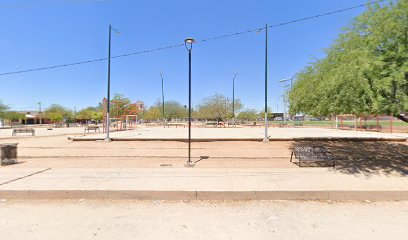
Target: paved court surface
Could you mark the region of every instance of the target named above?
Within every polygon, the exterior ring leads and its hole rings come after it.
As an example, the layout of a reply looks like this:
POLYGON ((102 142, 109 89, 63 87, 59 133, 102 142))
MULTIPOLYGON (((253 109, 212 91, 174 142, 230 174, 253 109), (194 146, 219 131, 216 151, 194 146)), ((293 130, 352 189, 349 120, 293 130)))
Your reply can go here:
POLYGON ((407 176, 378 174, 369 176, 362 174, 350 175, 337 172, 329 168, 311 168, 291 169, 285 168, 263 169, 256 168, 234 169, 162 168, 55 168, 32 168, 14 169, 0 168, 0 190, 40 190, 44 189, 57 190, 156 190, 164 191, 169 190, 203 191, 212 190, 216 191, 285 190, 368 190, 372 191, 389 190, 401 190, 408 191, 408 180, 407 176))
MULTIPOLYGON (((366 132, 356 131, 339 130, 318 128, 269 128, 269 135, 271 139, 278 138, 285 139, 311 137, 321 138, 332 137, 337 137, 354 138, 358 137, 365 138, 404 138, 408 139, 408 134, 400 133, 391 134, 387 133, 366 132)), ((247 127, 245 128, 192 128, 192 138, 200 139, 201 138, 233 138, 237 139, 244 138, 264 138, 264 128, 251 128, 247 127)), ((137 130, 118 132, 113 132, 111 135, 112 138, 134 138, 138 139, 147 138, 157 138, 161 139, 172 138, 177 138, 182 139, 188 137, 188 132, 186 128, 168 128, 152 127, 150 128, 141 128, 137 130)), ((96 134, 89 137, 104 137, 104 134, 96 134)), ((88 136, 82 136, 86 138, 88 136)))
POLYGON ((374 200, 408 200, 408 180, 407 176, 378 174, 369 176, 361 174, 350 175, 323 168, 307 169, 241 169, 215 169, 167 168, 115 169, 109 168, 83 169, 72 168, 62 169, 57 168, 33 169, 28 168, 11 170, 2 168, 0 172, 0 198, 47 199, 84 198, 107 199, 156 199, 185 200, 198 199, 202 200, 233 199, 283 199, 313 199, 346 200, 354 199, 361 200, 367 199, 374 200))
POLYGON ((203 201, 181 202, 153 201, 92 201, 86 200, 72 201, 6 201, 0 202, 0 239, 14 240, 27 239, 35 240, 52 239, 66 240, 71 239, 170 239, 206 239, 210 240, 219 239, 254 239, 328 240, 359 240, 363 239, 378 240, 405 240, 408 234, 408 202, 314 202, 292 201, 235 201, 211 202, 203 201))
MULTIPOLYGON (((48 130, 47 127, 34 127, 35 132, 35 136, 40 137, 50 136, 69 135, 75 136, 76 135, 80 135, 84 134, 84 127, 56 128, 52 128, 52 130, 48 130)), ((13 129, 0 129, 0 138, 16 139, 21 138, 27 138, 32 137, 30 133, 18 133, 17 136, 13 137, 12 136, 13 129)), ((92 134, 93 130, 91 133, 88 134, 92 134)))
MULTIPOLYGON (((284 139, 309 137, 324 138, 330 137, 359 138, 403 138, 408 139, 408 133, 396 133, 392 134, 388 133, 366 132, 347 130, 340 130, 320 128, 269 128, 269 135, 271 139, 278 138, 284 139)), ((233 138, 237 139, 244 138, 264 138, 264 129, 260 127, 248 127, 226 128, 211 128, 192 128, 192 138, 233 138)), ((174 127, 169 128, 157 127, 140 127, 136 130, 118 132, 112 132, 110 136, 114 138, 134 138, 138 139, 149 138, 163 139, 170 138, 182 139, 188 137, 188 132, 187 128, 180 127, 176 128, 174 127)), ((64 135, 76 137, 90 138, 104 138, 106 134, 100 133, 84 133, 84 127, 75 127, 71 128, 53 128, 53 130, 48 130, 45 128, 35 128, 37 136, 49 136, 64 135)), ((10 139, 12 131, 11 129, 0 129, 0 138, 6 138, 10 139)), ((31 136, 28 134, 18 134, 18 136, 13 138, 24 138, 31 136)))

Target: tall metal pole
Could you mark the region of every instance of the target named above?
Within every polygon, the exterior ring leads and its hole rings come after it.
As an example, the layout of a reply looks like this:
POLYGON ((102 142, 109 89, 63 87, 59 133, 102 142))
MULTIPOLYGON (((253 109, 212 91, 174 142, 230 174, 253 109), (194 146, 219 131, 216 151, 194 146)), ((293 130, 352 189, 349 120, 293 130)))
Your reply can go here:
POLYGON ((42 124, 42 116, 41 118, 42 111, 41 106, 41 102, 38 102, 39 107, 39 111, 38 116, 39 114, 39 124, 42 124))
POLYGON ((235 128, 235 79, 238 73, 235 73, 234 77, 233 78, 233 87, 232 102, 232 119, 233 125, 235 128))
POLYGON ((188 155, 188 164, 190 164, 192 163, 191 158, 191 70, 192 52, 192 48, 191 48, 187 51, 189 51, 189 110, 189 117, 188 121, 189 133, 188 138, 189 136, 188 142, 188 146, 189 150, 188 155))
POLYGON ((107 102, 106 125, 107 132, 106 133, 106 137, 105 141, 110 143, 110 139, 109 135, 110 131, 110 72, 111 54, 111 30, 112 28, 110 24, 109 26, 109 38, 108 57, 108 76, 107 95, 107 102))
POLYGON ((162 82, 161 81, 162 85, 162 112, 163 124, 165 124, 165 106, 164 91, 164 84, 163 75, 164 74, 160 73, 162 82))
POLYGON ((188 160, 185 166, 188 167, 193 167, 195 163, 192 163, 191 156, 191 120, 192 102, 191 98, 192 82, 192 78, 191 74, 192 70, 191 68, 192 64, 192 47, 194 42, 195 44, 195 40, 192 38, 188 38, 186 39, 185 40, 185 46, 188 51, 189 55, 189 95, 188 114, 188 131, 189 129, 188 136, 188 160))
POLYGON ((268 24, 266 24, 265 29, 265 117, 265 130, 263 142, 269 142, 268 131, 268 118, 267 99, 267 95, 268 77, 268 24))
POLYGON ((282 95, 283 101, 283 110, 284 108, 283 112, 283 116, 284 124, 286 124, 286 100, 285 95, 286 94, 282 95))

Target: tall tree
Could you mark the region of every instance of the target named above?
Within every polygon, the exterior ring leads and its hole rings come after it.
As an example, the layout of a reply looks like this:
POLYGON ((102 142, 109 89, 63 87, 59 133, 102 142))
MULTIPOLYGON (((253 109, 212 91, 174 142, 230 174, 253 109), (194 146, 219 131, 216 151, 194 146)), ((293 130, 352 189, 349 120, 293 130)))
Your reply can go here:
POLYGON ((45 112, 45 116, 46 116, 55 122, 59 122, 63 120, 64 119, 69 119, 73 117, 73 111, 65 107, 58 104, 53 104, 47 108, 45 112))
MULTIPOLYGON (((232 117, 232 100, 221 94, 216 94, 204 99, 202 103, 198 106, 197 113, 197 117, 205 119, 213 119, 219 121, 227 118, 232 117)), ((243 108, 243 104, 239 99, 235 99, 235 111, 239 113, 239 110, 243 108)))
POLYGON ((348 113, 361 115, 374 114, 392 114, 396 116, 403 112, 408 111, 408 0, 403 0, 393 1, 383 6, 377 5, 370 7, 361 15, 355 19, 349 27, 345 28, 336 41, 326 52, 326 57, 312 63, 297 74, 297 80, 289 96, 291 113, 302 112, 317 116, 323 116, 348 113))

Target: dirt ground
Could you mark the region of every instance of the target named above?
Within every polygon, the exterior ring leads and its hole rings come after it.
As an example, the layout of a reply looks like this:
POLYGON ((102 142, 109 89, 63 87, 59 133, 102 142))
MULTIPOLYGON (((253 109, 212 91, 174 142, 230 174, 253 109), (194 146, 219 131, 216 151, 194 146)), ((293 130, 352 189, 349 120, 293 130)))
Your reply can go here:
MULTIPOLYGON (((272 141, 268 143, 247 141, 235 141, 233 142, 192 142, 192 156, 197 167, 210 168, 298 168, 296 164, 290 162, 292 147, 298 145, 317 145, 326 146, 334 155, 336 159, 336 170, 349 174, 359 173, 370 174, 375 174, 381 171, 387 173, 396 173, 408 176, 408 142, 357 142, 335 141, 318 142, 314 141, 301 142, 281 141, 272 141)), ((173 141, 120 141, 107 143, 102 141, 93 141, 77 142, 69 141, 66 136, 51 136, 47 137, 35 137, 19 138, 11 140, 7 139, 0 139, 0 143, 19 142, 19 164, 7 166, 11 168, 28 167, 35 167, 92 168, 108 168, 112 167, 125 168, 161 167, 183 167, 187 160, 188 152, 188 143, 173 141)))
MULTIPOLYGON (((73 142, 62 136, 55 137, 29 138, 14 139, 13 142, 19 142, 19 159, 21 163, 12 167, 104 167, 183 167, 187 160, 188 152, 188 143, 167 141, 139 142, 132 141, 126 142, 113 142, 107 143, 102 141, 78 142, 73 142)), ((192 143, 192 155, 197 167, 297 167, 289 162, 291 152, 289 148, 291 144, 290 142, 276 142, 267 144, 260 142, 203 142, 203 143, 192 143)), ((0 142, 9 142, 11 141, 0 140, 0 142)))
POLYGON ((17 239, 57 239, 61 240, 70 239, 209 239, 294 239, 331 240, 344 239, 351 240, 358 239, 383 240, 387 239, 404 240, 408 234, 408 202, 320 202, 286 201, 235 201, 213 202, 199 201, 185 202, 145 201, 93 201, 82 199, 78 201, 42 201, 10 202, 3 200, 0 204, 0 239, 12 240, 17 239))

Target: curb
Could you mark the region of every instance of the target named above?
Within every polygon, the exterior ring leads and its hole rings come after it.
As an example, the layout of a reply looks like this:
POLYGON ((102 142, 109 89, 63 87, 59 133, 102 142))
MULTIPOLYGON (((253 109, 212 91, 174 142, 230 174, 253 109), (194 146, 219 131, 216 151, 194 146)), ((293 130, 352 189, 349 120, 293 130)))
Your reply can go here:
MULTIPOLYGON (((270 138, 269 141, 330 141, 346 141, 359 142, 368 141, 372 142, 374 141, 395 142, 406 142, 408 139, 404 138, 366 138, 362 137, 358 138, 350 137, 305 137, 303 138, 270 138)), ((264 138, 198 138, 200 139, 191 139, 191 142, 208 142, 229 141, 251 141, 262 142, 264 138)), ((169 141, 188 142, 188 139, 180 138, 110 138, 111 141, 169 141)), ((68 137, 68 140, 75 141, 102 141, 106 138, 86 138, 68 137)))
POLYGON ((388 201, 397 201, 408 200, 408 191, 337 191, 333 190, 321 191, 164 191, 132 190, 21 190, 0 190, 0 199, 42 200, 51 199, 83 199, 106 200, 127 200, 131 199, 136 200, 322 200, 345 201, 351 200, 388 201))

